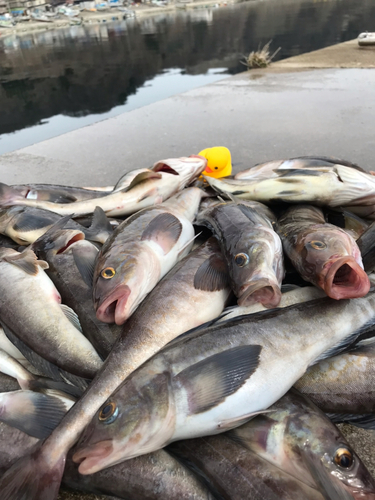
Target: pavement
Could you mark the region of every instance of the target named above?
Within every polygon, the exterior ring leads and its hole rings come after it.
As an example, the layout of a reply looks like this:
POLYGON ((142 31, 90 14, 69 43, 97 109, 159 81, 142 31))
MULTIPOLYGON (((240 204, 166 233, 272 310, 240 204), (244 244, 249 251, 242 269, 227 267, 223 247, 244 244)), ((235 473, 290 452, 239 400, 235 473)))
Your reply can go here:
MULTIPOLYGON (((153 104, 5 155, 0 156, 1 181, 9 184, 33 182, 60 183, 75 185, 107 185, 115 183, 122 173, 135 168, 146 167, 163 158, 188 155, 210 146, 225 145, 231 150, 235 172, 268 160, 294 157, 300 155, 328 155, 353 161, 367 169, 375 170, 374 149, 375 79, 375 47, 359 49, 356 40, 278 62, 265 69, 249 71, 153 104)), ((375 441, 371 432, 344 426, 345 432, 374 475, 375 463, 372 453, 375 441)), ((60 500, 100 497, 76 496, 65 493, 60 500)))

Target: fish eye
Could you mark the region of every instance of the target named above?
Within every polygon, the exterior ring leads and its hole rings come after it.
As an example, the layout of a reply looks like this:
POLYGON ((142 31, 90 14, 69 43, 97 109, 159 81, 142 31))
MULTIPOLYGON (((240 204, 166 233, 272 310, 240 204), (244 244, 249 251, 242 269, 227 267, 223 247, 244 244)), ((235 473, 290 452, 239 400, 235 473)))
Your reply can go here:
POLYGON ((242 267, 248 264, 249 262, 249 257, 247 254, 243 253, 240 253, 236 255, 234 259, 235 263, 240 267, 242 267))
POLYGON ((113 267, 107 267, 101 271, 101 276, 105 279, 109 279, 115 276, 115 271, 113 267))
POLYGON ((109 424, 113 422, 117 418, 118 414, 118 408, 115 402, 109 402, 104 405, 100 411, 99 416, 99 420, 104 423, 109 424))
POLYGON ((316 240, 312 241, 311 240, 310 244, 314 249, 321 250, 326 248, 327 246, 324 242, 316 240))
POLYGON ((347 448, 342 447, 337 449, 334 456, 334 462, 340 467, 346 469, 348 469, 353 465, 354 459, 352 452, 347 448))

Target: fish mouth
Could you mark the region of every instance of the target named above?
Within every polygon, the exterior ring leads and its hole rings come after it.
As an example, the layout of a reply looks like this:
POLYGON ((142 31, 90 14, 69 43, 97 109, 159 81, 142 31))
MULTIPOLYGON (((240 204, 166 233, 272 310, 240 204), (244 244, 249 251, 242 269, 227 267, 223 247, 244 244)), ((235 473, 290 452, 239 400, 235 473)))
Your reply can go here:
POLYGON ((108 296, 104 299, 97 309, 96 314, 97 319, 105 323, 115 323, 118 325, 122 325, 126 321, 128 314, 125 309, 131 292, 130 286, 122 284, 116 287, 114 291, 108 296))
POLYGON ((336 300, 348 298, 357 298, 365 296, 369 292, 370 286, 370 282, 366 273, 356 261, 353 257, 344 257, 337 260, 330 266, 321 286, 328 296, 336 300))
POLYGON ((248 306, 257 303, 261 303, 264 307, 269 308, 277 307, 280 302, 282 294, 279 286, 267 279, 261 279, 253 283, 241 287, 239 292, 238 301, 237 301, 239 306, 248 306))
POLYGON ((113 441, 111 439, 102 441, 96 443, 85 447, 78 451, 73 454, 72 460, 76 463, 80 463, 78 470, 80 474, 86 475, 94 473, 104 468, 105 466, 104 459, 111 455, 113 451, 113 441))
POLYGON ((179 173, 168 164, 167 161, 162 161, 158 162, 154 165, 152 170, 155 172, 164 172, 169 173, 175 175, 179 175, 179 173))

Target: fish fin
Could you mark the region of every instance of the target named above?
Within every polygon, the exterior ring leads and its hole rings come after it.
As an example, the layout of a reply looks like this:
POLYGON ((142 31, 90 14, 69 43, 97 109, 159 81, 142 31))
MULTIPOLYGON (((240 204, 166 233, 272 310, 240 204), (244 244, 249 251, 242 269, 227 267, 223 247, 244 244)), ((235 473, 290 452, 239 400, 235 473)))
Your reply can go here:
POLYGON ((322 459, 315 454, 306 450, 302 456, 305 464, 316 483, 317 488, 326 500, 356 500, 345 488, 339 479, 335 478, 326 467, 322 459))
POLYGON ((40 260, 38 262, 37 257, 33 251, 28 247, 23 252, 16 254, 4 257, 3 260, 18 267, 28 274, 33 276, 38 273, 39 267, 43 269, 48 269, 48 264, 44 261, 40 260))
POLYGON ((31 215, 26 212, 22 214, 22 217, 19 217, 17 221, 13 226, 13 229, 16 231, 28 232, 50 226, 54 223, 50 217, 46 217, 42 215, 31 215))
POLYGON ((14 391, 6 393, 6 397, 5 406, 6 410, 5 415, 0 416, 2 421, 22 431, 31 436, 39 439, 43 439, 47 438, 71 407, 61 398, 31 391, 14 391), (13 404, 16 408, 22 405, 22 412, 18 411, 12 411, 13 404))
POLYGON ((147 240, 151 240, 157 243, 163 250, 165 254, 169 253, 181 235, 182 229, 182 225, 179 219, 170 213, 162 213, 155 217, 148 225, 142 234, 141 241, 147 240))
POLYGON ((8 328, 3 322, 2 326, 7 337, 24 356, 35 368, 46 376, 57 381, 69 381, 77 387, 83 390, 87 389, 88 384, 87 380, 81 377, 66 372, 42 357, 35 352, 14 334, 10 328, 8 328))
POLYGON ((60 307, 66 317, 74 327, 82 333, 83 333, 81 325, 78 316, 74 310, 68 306, 64 304, 60 304, 60 307))
POLYGON ((104 211, 101 207, 97 206, 93 213, 92 223, 89 228, 84 230, 85 235, 88 240, 97 241, 103 244, 105 241, 113 231, 113 228, 109 220, 104 211))
POLYGON ((359 171, 368 173, 363 168, 356 164, 347 160, 339 159, 335 157, 319 156, 302 156, 294 158, 290 160, 300 159, 304 159, 311 160, 311 166, 317 166, 322 165, 322 162, 328 165, 326 166, 333 165, 343 165, 348 167, 353 168, 359 171))
POLYGON ((1 500, 55 500, 57 497, 64 469, 66 457, 65 453, 59 456, 52 462, 48 457, 44 457, 41 444, 37 444, 33 452, 24 456, 15 462, 5 473, 0 480, 1 500))
POLYGON ((222 290, 228 286, 229 286, 229 277, 227 268, 223 255, 217 254, 216 255, 212 255, 201 264, 194 277, 194 288, 205 291, 217 291, 222 290))
POLYGON ((56 232, 64 228, 67 222, 72 218, 73 214, 62 217, 56 222, 28 248, 33 249, 31 250, 38 252, 38 250, 42 250, 48 245, 53 245, 54 241, 52 236, 56 234, 56 232))
POLYGON ((38 377, 28 383, 28 389, 37 392, 42 392, 46 390, 50 390, 59 391, 73 397, 78 398, 82 395, 83 389, 71 384, 62 381, 58 381, 45 377, 38 377))
POLYGON ((253 225, 259 224, 263 225, 268 222, 268 223, 271 227, 271 221, 270 221, 263 215, 259 213, 256 209, 238 202, 237 204, 238 207, 241 211, 249 220, 253 225))
POLYGON ((118 190, 121 191, 126 192, 130 190, 135 186, 140 183, 146 180, 153 179, 162 179, 162 174, 158 173, 151 170, 150 171, 142 172, 136 175, 128 186, 122 190, 118 190))
POLYGON ((354 332, 349 335, 338 343, 328 349, 324 352, 316 359, 313 362, 310 366, 315 364, 326 359, 330 358, 349 350, 355 345, 358 338, 361 337, 361 339, 366 336, 369 332, 373 332, 375 323, 374 318, 354 332))
POLYGON ((227 419, 222 421, 218 423, 218 428, 225 430, 226 429, 232 429, 235 425, 235 427, 243 425, 251 419, 259 415, 269 413, 273 411, 271 410, 259 410, 261 411, 254 412, 247 414, 231 419, 227 419))
POLYGON ((93 244, 91 249, 85 245, 84 251, 79 247, 73 247, 71 251, 77 268, 82 278, 87 285, 92 288, 93 284, 93 280, 96 258, 99 252, 99 251, 93 244))
POLYGON ((232 348, 220 353, 211 356, 180 372, 176 378, 187 388, 190 414, 197 414, 207 411, 221 403, 227 397, 236 392, 256 370, 259 364, 259 358, 262 348, 260 345, 247 345, 232 348))
POLYGON ((17 201, 22 200, 23 200, 23 196, 15 189, 3 183, 0 183, 0 207, 8 207, 16 204, 17 201))
POLYGON ((346 423, 362 428, 371 430, 375 430, 375 414, 345 414, 327 413, 328 418, 335 424, 340 423, 346 423))

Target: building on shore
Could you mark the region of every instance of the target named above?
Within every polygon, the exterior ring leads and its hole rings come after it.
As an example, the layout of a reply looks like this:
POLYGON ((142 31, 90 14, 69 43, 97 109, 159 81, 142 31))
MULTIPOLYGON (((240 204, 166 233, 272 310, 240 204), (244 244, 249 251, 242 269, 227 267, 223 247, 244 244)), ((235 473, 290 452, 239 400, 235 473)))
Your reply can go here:
POLYGON ((2 15, 8 12, 9 11, 7 2, 5 1, 7 0, 0 0, 0 15, 2 15))

